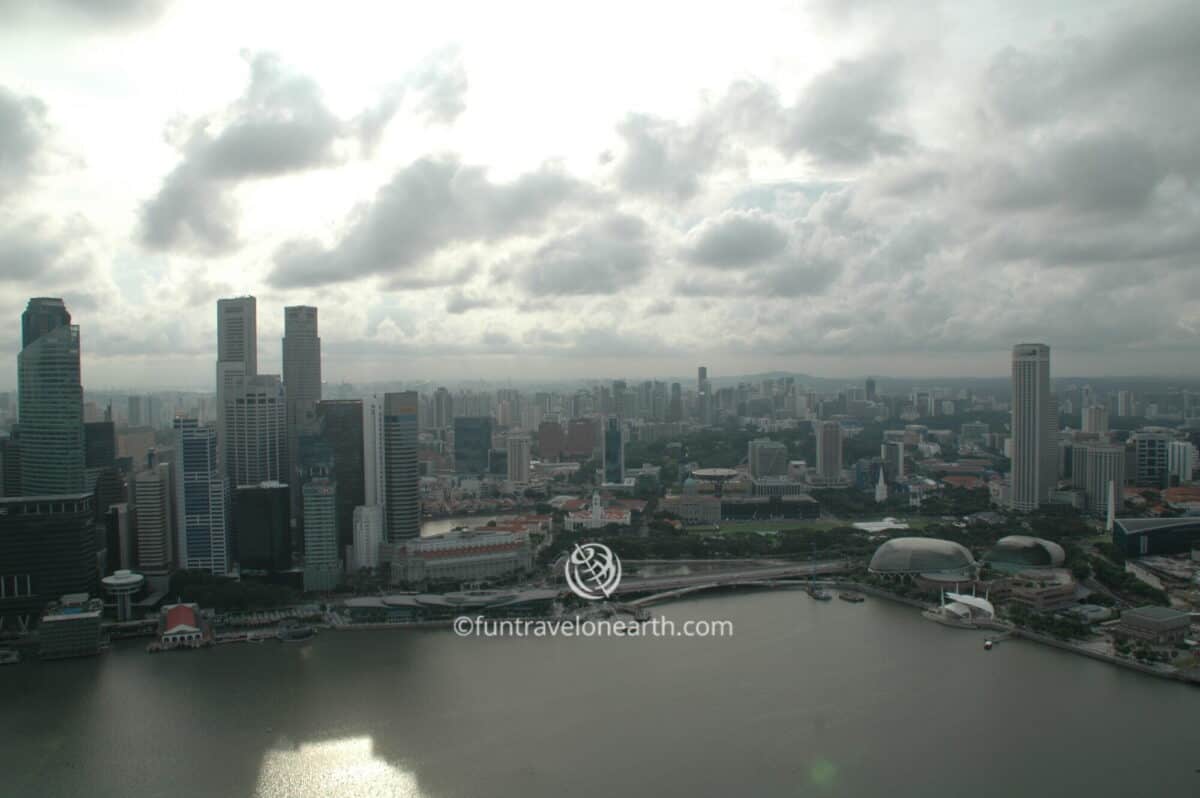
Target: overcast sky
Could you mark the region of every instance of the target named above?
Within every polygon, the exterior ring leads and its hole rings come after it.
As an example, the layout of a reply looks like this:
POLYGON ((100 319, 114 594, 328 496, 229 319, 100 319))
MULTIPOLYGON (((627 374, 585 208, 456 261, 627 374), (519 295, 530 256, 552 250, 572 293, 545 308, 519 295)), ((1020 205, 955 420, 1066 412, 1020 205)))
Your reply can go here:
POLYGON ((0 318, 8 319, 0 388, 14 387, 19 315, 30 295, 62 295, 82 331, 86 387, 208 387, 213 383, 216 298, 250 293, 258 296, 260 371, 277 371, 285 304, 319 306, 326 380, 683 375, 702 362, 716 375, 783 369, 826 375, 1001 375, 1014 342, 1050 343, 1055 375, 1195 374, 1200 336, 1200 101, 1200 3, 954 2, 522 3, 161 3, 154 0, 0 0, 0 318))

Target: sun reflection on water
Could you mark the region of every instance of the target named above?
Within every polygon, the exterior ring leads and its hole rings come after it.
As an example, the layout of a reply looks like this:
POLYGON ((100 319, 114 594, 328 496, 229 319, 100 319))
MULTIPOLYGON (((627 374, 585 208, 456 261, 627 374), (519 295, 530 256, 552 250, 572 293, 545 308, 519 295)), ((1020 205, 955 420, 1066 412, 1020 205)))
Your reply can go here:
POLYGON ((369 796, 395 796, 401 798, 425 798, 414 776, 374 756, 372 737, 366 736, 302 744, 293 749, 272 750, 265 754, 254 795, 258 798, 325 798, 332 796, 351 798, 365 798, 369 796))

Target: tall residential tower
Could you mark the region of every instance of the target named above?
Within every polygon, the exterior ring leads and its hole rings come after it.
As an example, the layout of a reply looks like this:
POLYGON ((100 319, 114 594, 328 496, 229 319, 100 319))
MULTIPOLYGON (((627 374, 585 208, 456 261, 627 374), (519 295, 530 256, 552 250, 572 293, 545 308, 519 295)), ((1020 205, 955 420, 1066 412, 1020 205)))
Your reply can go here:
POLYGON ((1014 347, 1012 355, 1012 436, 1011 505, 1014 510, 1031 511, 1048 500, 1057 478, 1057 448, 1056 437, 1058 428, 1056 406, 1050 387, 1050 351, 1048 345, 1025 342, 1014 347))

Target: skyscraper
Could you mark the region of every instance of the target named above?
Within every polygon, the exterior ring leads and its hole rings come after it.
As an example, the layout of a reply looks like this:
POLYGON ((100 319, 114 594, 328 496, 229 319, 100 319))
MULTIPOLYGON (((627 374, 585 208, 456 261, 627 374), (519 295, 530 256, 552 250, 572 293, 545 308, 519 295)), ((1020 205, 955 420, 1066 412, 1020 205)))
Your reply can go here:
POLYGON ((7 497, 0 500, 0 623, 6 631, 25 629, 40 613, 45 604, 68 593, 94 592, 98 586, 97 547, 93 500, 91 494, 57 495, 52 503, 39 498, 7 497))
POLYGON ((667 414, 667 420, 671 422, 678 422, 683 420, 683 413, 682 390, 680 383, 676 382, 671 384, 670 389, 670 396, 667 414))
POLYGON ((1116 415, 1122 417, 1130 417, 1136 415, 1136 405, 1133 393, 1128 390, 1122 390, 1117 393, 1117 410, 1116 415))
POLYGON ((1185 484, 1191 484, 1196 459, 1195 446, 1188 441, 1175 440, 1170 442, 1168 449, 1168 463, 1169 477, 1172 483, 1185 484))
POLYGON ((711 394, 711 386, 708 379, 707 367, 701 365, 698 369, 697 390, 697 422, 703 425, 711 424, 712 419, 711 394))
POLYGON ((29 496, 75 494, 85 491, 85 458, 79 327, 70 323, 71 317, 60 298, 32 298, 22 317, 22 348, 18 356, 18 379, 22 493, 29 496))
POLYGON ((1072 474, 1074 480, 1077 475, 1085 491, 1087 508, 1094 515, 1103 516, 1107 510, 1110 494, 1115 497, 1115 506, 1119 509, 1122 502, 1122 492, 1125 480, 1125 447, 1118 444, 1096 443, 1085 443, 1083 447, 1082 467, 1083 473, 1079 475, 1072 474))
POLYGON ((328 591, 336 587, 341 575, 336 517, 336 485, 326 477, 318 477, 305 482, 302 491, 304 510, 304 560, 303 583, 305 591, 328 591))
POLYGON ((289 487, 282 482, 267 482, 256 485, 242 486, 233 491, 233 538, 236 542, 236 558, 243 573, 250 570, 283 571, 292 567, 291 522, 289 487))
POLYGON ((530 437, 525 434, 510 434, 506 440, 507 456, 507 480, 513 483, 524 484, 530 482, 530 464, 531 442, 530 437))
POLYGON ((385 511, 387 540, 394 542, 403 539, 420 537, 420 509, 418 459, 418 437, 419 433, 418 412, 419 397, 415 391, 384 394, 385 511))
POLYGON ((237 376, 232 380, 226 392, 225 419, 227 441, 224 448, 225 465, 233 487, 257 484, 266 481, 286 481, 287 477, 285 393, 279 375, 258 375, 249 377, 237 376))
POLYGON ((865 400, 874 402, 877 398, 876 387, 876 382, 874 378, 868 377, 865 382, 865 400))
POLYGON ((251 377, 257 375, 256 300, 253 296, 221 299, 217 301, 217 349, 216 392, 218 423, 218 441, 222 462, 229 462, 225 452, 228 436, 225 417, 234 380, 241 377, 251 377))
POLYGON ((321 400, 316 407, 317 424, 320 436, 330 448, 333 458, 332 478, 336 485, 336 516, 339 547, 343 548, 353 544, 353 521, 355 508, 365 504, 365 478, 363 404, 362 400, 321 400))
POLYGON ((566 443, 564 431, 561 424, 554 419, 540 422, 538 429, 537 437, 539 457, 543 462, 557 462, 560 458, 566 443))
POLYGON ((1014 347, 1012 355, 1012 433, 1013 451, 1011 473, 1011 505, 1014 510, 1032 511, 1048 499, 1057 477, 1057 414, 1050 387, 1050 351, 1047 345, 1024 343, 1014 347))
POLYGON ((116 455, 116 437, 114 424, 110 421, 85 422, 84 429, 85 451, 85 469, 90 470, 104 468, 115 465, 116 455))
POLYGON ((379 550, 383 539, 383 514, 381 505, 355 507, 354 523, 353 563, 348 566, 356 570, 364 568, 375 570, 379 565, 379 550))
POLYGON ((1086 433, 1107 434, 1109 430, 1108 408, 1103 405, 1091 405, 1083 408, 1082 431, 1086 433))
POLYGON ((146 574, 159 575, 169 573, 174 561, 173 542, 171 533, 172 501, 170 464, 160 463, 154 467, 140 472, 134 477, 132 490, 135 508, 138 571, 146 574))
POLYGON ((603 469, 603 479, 604 483, 618 484, 624 482, 624 431, 622 421, 615 416, 609 416, 606 421, 602 437, 603 451, 602 461, 603 469))
POLYGON ((842 430, 837 421, 821 421, 813 423, 816 440, 816 467, 818 479, 824 484, 833 484, 841 481, 843 468, 842 445, 842 430))
POLYGON ((132 427, 144 426, 143 401, 143 397, 130 395, 127 399, 127 403, 128 407, 126 416, 127 426, 132 427))
POLYGON ((175 458, 175 501, 178 561, 181 568, 203 570, 219 576, 228 575, 230 558, 228 530, 230 495, 228 483, 218 460, 215 429, 200 425, 195 418, 175 418, 174 425, 176 435, 175 458))
POLYGON ((321 352, 318 331, 318 309, 310 306, 291 306, 284 309, 284 336, 282 340, 282 376, 286 397, 287 448, 289 453, 288 480, 292 488, 294 508, 298 508, 300 500, 299 481, 297 474, 300 435, 315 432, 317 402, 321 400, 321 352))
POLYGON ((363 405, 363 428, 364 490, 366 506, 383 506, 385 498, 384 402, 380 395, 373 395, 366 398, 363 405))
POLYGON ((445 387, 440 387, 434 392, 433 405, 433 428, 439 430, 449 429, 452 425, 454 416, 453 407, 453 397, 445 387))
POLYGON ((883 469, 887 478, 894 482, 905 478, 905 443, 901 440, 895 441, 885 441, 881 446, 881 459, 883 463, 883 469))
POLYGON ((492 419, 486 416, 474 417, 463 416, 454 419, 454 448, 455 470, 458 474, 479 476, 488 473, 488 457, 492 441, 492 419))
POLYGON ((1159 489, 1169 487, 1169 446, 1172 440, 1171 435, 1165 432, 1151 431, 1143 431, 1132 436, 1135 450, 1135 464, 1134 482, 1135 486, 1159 489))

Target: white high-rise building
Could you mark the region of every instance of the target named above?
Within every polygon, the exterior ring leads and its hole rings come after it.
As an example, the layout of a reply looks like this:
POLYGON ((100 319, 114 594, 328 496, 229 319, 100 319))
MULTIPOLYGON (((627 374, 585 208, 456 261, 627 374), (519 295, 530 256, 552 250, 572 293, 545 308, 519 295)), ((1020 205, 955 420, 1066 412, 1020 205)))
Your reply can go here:
POLYGON ((1182 485, 1191 483, 1196 461, 1196 447, 1188 441, 1171 441, 1168 447, 1168 466, 1171 482, 1177 482, 1182 485))
POLYGON ((1196 446, 1188 440, 1172 440, 1166 451, 1166 458, 1171 481, 1183 485, 1192 485, 1192 475, 1196 466, 1196 446))
POLYGON ((217 346, 216 391, 218 422, 218 443, 223 463, 227 436, 225 416, 228 398, 236 379, 257 375, 256 298, 251 296, 219 299, 217 303, 217 346))
POLYGON ((1082 431, 1086 433, 1107 434, 1109 430, 1108 408, 1103 405, 1092 405, 1085 408, 1083 412, 1082 427, 1082 431))
POLYGON ((1045 344, 1027 343, 1015 345, 1012 355, 1012 433, 1011 507, 1016 510, 1031 511, 1047 500, 1056 483, 1057 471, 1057 405, 1050 390, 1050 349, 1045 344))
POLYGON ((383 507, 379 505, 355 507, 353 522, 353 559, 352 568, 357 569, 366 568, 374 570, 379 567, 380 546, 384 539, 383 530, 383 507))
POLYGON ((1135 416, 1137 411, 1136 405, 1133 393, 1128 390, 1120 390, 1117 395, 1117 415, 1121 417, 1128 417, 1135 416))
POLYGON ((1124 445, 1116 444, 1094 443, 1085 445, 1084 466, 1086 471, 1082 476, 1082 481, 1085 486, 1087 507, 1091 513, 1102 517, 1106 512, 1110 501, 1110 493, 1117 508, 1121 507, 1125 474, 1126 452, 1124 445))
POLYGON ((507 478, 510 483, 527 484, 530 480, 530 467, 531 441, 529 436, 525 434, 509 435, 506 441, 507 457, 507 478))
POLYGON ((286 410, 284 389, 279 375, 257 375, 234 379, 226 396, 225 419, 227 440, 224 452, 225 462, 231 485, 235 487, 273 481, 287 482, 286 410))

